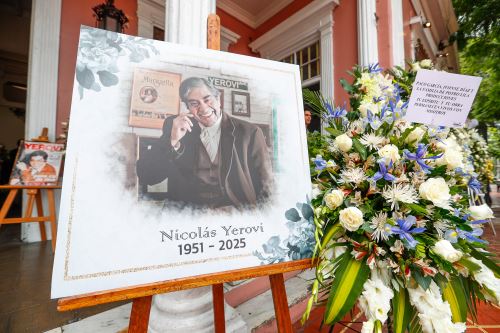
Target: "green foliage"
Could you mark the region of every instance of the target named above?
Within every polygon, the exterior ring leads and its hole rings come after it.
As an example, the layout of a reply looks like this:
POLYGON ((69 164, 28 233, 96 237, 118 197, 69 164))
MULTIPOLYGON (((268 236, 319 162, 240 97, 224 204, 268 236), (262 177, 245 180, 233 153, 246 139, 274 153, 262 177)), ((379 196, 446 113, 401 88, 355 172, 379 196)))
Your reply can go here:
POLYGON ((393 333, 404 333, 409 325, 412 314, 412 308, 409 301, 409 297, 407 289, 400 287, 399 290, 394 292, 394 296, 392 300, 393 318, 393 333))
POLYGON ((457 40, 460 51, 460 66, 462 74, 481 76, 483 80, 473 106, 472 114, 479 120, 488 123, 492 123, 497 120, 500 113, 500 64, 497 60, 497 55, 500 54, 499 34, 500 30, 500 0, 453 0, 454 7, 458 20, 460 29, 457 34, 457 40))

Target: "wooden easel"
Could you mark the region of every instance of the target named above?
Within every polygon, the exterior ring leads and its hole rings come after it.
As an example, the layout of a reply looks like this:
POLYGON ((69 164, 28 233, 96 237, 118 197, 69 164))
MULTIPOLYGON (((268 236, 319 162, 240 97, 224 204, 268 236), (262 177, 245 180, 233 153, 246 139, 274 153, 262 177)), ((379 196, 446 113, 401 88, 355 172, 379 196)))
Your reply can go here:
MULTIPOLYGON (((223 283, 228 282, 265 276, 269 276, 278 330, 279 333, 292 333, 292 326, 287 299, 283 273, 311 268, 315 266, 310 258, 295 261, 223 272, 166 281, 128 288, 117 289, 109 291, 59 299, 58 304, 58 311, 72 310, 95 305, 132 299, 133 302, 128 330, 129 333, 140 333, 147 332, 152 299, 152 295, 206 286, 212 285, 214 317, 214 328, 216 333, 225 333, 224 296, 223 283)), ((220 51, 220 18, 214 14, 208 16, 207 27, 207 48, 220 51)))
POLYGON ((0 224, 9 224, 31 222, 39 222, 39 225, 42 241, 47 241, 45 225, 44 222, 49 221, 51 226, 52 246, 52 250, 55 251, 57 227, 56 224, 56 213, 54 195, 54 189, 62 188, 58 185, 48 186, 36 186, 14 185, 1 185, 0 189, 7 189, 9 192, 5 201, 0 210, 0 224), (14 218, 6 218, 7 215, 17 194, 21 190, 25 190, 28 197, 27 205, 22 217, 14 218), (48 200, 49 215, 44 216, 42 198, 42 191, 46 191, 48 200), (36 204, 38 217, 33 217, 33 207, 36 202, 36 204))

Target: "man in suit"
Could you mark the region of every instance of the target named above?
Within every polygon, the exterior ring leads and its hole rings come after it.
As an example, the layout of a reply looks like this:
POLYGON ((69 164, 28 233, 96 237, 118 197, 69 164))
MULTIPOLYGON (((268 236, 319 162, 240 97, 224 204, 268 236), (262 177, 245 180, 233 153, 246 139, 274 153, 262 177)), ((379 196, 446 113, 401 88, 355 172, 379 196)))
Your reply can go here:
POLYGON ((199 207, 216 208, 232 207, 241 208, 251 208, 265 202, 269 197, 272 186, 272 167, 263 131, 256 125, 233 117, 221 111, 219 91, 203 78, 193 77, 184 80, 180 85, 179 93, 189 112, 166 118, 163 127, 163 133, 158 143, 141 153, 137 165, 137 173, 141 183, 150 185, 159 183, 168 178, 168 199, 199 207))

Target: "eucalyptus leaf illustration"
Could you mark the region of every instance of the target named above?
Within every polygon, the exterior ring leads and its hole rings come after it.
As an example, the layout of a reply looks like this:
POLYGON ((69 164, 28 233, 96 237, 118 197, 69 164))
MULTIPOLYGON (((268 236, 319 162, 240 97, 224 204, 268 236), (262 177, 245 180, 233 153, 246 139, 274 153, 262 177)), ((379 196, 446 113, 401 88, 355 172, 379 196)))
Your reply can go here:
POLYGON ((107 87, 112 86, 118 84, 118 77, 114 74, 106 70, 107 71, 98 71, 97 73, 99 77, 99 79, 103 86, 107 87))
POLYGON ((77 67, 76 73, 76 77, 78 82, 83 88, 87 89, 91 89, 92 86, 95 81, 94 75, 91 70, 90 70, 86 67, 85 67, 80 71, 77 67))

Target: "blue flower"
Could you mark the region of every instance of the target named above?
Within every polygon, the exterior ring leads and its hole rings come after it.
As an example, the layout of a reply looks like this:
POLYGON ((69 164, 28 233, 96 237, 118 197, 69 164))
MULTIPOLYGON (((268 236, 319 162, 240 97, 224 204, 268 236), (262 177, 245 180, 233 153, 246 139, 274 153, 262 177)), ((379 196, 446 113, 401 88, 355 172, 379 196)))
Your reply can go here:
POLYGON ((316 171, 320 171, 326 168, 327 164, 327 162, 323 159, 321 155, 317 155, 315 159, 313 159, 313 163, 314 162, 316 166, 315 169, 316 171))
POLYGON ((468 182, 467 186, 476 194, 482 193, 481 192, 481 184, 477 179, 476 177, 472 176, 471 177, 468 182))
POLYGON ((476 237, 480 237, 483 233, 483 229, 481 228, 473 228, 473 232, 466 231, 458 228, 456 229, 451 229, 446 232, 444 236, 444 238, 452 243, 456 243, 458 240, 458 238, 464 239, 469 242, 472 242, 487 243, 487 241, 481 239, 476 237))
POLYGON ((413 238, 412 234, 416 234, 424 232, 427 229, 424 227, 418 227, 411 229, 412 226, 416 224, 416 218, 410 215, 405 219, 397 219, 398 226, 394 226, 390 229, 393 233, 399 235, 400 240, 405 240, 408 242, 409 248, 413 248, 417 245, 418 241, 413 238))
POLYGON ((343 107, 337 106, 334 110, 332 106, 332 105, 327 102, 325 104, 327 111, 327 113, 325 117, 328 121, 328 119, 342 118, 346 116, 347 115, 347 111, 345 105, 343 107))
POLYGON ((383 123, 382 119, 384 111, 384 109, 382 109, 382 113, 380 118, 379 116, 373 114, 372 112, 368 110, 367 114, 367 118, 364 121, 369 123, 372 129, 377 130, 383 123))
POLYGON ((379 171, 377 171, 371 180, 375 182, 375 183, 382 178, 388 181, 392 182, 396 180, 396 177, 389 173, 389 171, 392 167, 393 164, 392 159, 390 162, 388 166, 386 166, 385 161, 381 160, 378 161, 379 167, 379 171))
POLYGON ((427 150, 428 145, 423 144, 419 144, 416 153, 411 153, 407 150, 405 148, 404 153, 407 159, 415 161, 421 167, 425 174, 430 172, 428 171, 434 169, 426 164, 425 165, 425 160, 441 158, 442 154, 430 157, 425 157, 427 150))
POLYGON ((379 67, 379 63, 378 62, 376 63, 370 64, 368 68, 369 73, 378 73, 382 71, 382 68, 379 67))

